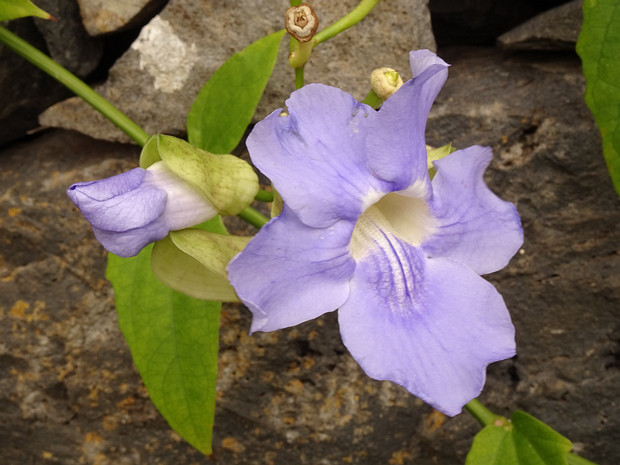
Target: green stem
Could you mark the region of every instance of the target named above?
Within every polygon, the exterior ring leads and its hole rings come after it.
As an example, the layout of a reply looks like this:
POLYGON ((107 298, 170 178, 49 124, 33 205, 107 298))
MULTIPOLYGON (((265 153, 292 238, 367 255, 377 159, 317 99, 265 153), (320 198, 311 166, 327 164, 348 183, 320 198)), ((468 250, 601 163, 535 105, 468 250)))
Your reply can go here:
POLYGON ((363 101, 362 103, 366 104, 370 106, 375 109, 377 109, 383 102, 383 100, 371 89, 369 93, 363 101))
POLYGON ((295 89, 299 89, 303 87, 304 85, 304 66, 298 68, 294 68, 295 74, 295 89))
POLYGON ((361 0, 357 7, 348 14, 337 21, 325 29, 316 34, 312 40, 312 44, 316 45, 329 39, 358 23, 378 4, 380 0, 361 0))
POLYGON ((273 192, 261 190, 259 190, 259 191, 255 197, 255 200, 263 202, 273 202, 274 198, 274 196, 273 192))
POLYGON ((5 28, 0 26, 0 41, 64 85, 106 117, 142 147, 150 137, 144 130, 81 80, 77 77, 34 47, 5 28))
POLYGON ((256 210, 250 207, 247 207, 240 213, 237 216, 243 220, 259 229, 269 221, 269 218, 268 218, 256 210))
POLYGON ((474 399, 465 405, 465 409, 483 426, 487 426, 492 425, 498 420, 503 419, 503 417, 495 414, 485 407, 481 402, 476 399, 474 399))

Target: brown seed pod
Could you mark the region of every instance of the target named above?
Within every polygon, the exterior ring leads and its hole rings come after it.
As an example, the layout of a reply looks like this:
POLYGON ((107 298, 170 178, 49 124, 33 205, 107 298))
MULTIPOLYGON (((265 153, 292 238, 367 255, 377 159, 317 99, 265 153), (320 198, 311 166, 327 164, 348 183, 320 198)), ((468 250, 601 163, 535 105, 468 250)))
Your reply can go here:
POLYGON ((286 13, 286 20, 285 25, 288 33, 300 42, 305 42, 310 41, 318 29, 319 21, 312 7, 307 4, 303 3, 298 6, 289 8, 286 13))

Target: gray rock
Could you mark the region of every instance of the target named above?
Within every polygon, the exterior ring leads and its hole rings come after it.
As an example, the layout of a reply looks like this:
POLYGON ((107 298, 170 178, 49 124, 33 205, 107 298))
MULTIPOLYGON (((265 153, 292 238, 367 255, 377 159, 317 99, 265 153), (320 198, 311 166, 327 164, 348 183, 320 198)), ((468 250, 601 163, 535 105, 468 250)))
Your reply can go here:
POLYGON ((435 37, 439 46, 452 45, 492 45, 499 35, 535 15, 538 9, 544 8, 544 2, 540 0, 513 0, 507 1, 485 0, 431 0, 429 4, 435 37))
POLYGON ((103 53, 103 43, 99 40, 89 36, 82 23, 78 6, 75 0, 38 0, 37 5, 54 16, 57 20, 49 21, 38 18, 34 19, 35 23, 45 40, 51 58, 72 72, 80 77, 85 77, 95 69, 99 63, 103 53))
MULTIPOLYGON (((427 142, 437 146, 451 141, 458 148, 480 143, 493 146, 495 157, 485 179, 502 198, 516 202, 525 228, 525 245, 504 271, 487 276, 504 296, 516 327, 518 357, 490 366, 481 401, 503 416, 518 408, 530 412, 573 441, 578 453, 600 465, 620 463, 620 323, 620 262, 618 258, 620 203, 605 168, 598 131, 582 97, 585 84, 577 56, 551 54, 506 56, 494 49, 445 49, 441 55, 451 64, 450 75, 433 108, 427 129, 427 142)), ((121 465, 213 464, 181 440, 154 409, 139 378, 117 324, 111 286, 105 280, 105 255, 86 223, 63 193, 73 181, 102 178, 136 166, 137 147, 96 141, 70 131, 52 131, 0 152, 0 184, 7 187, 0 200, 0 307, 0 462, 4 464, 41 463, 121 465)), ((286 330, 248 336, 250 313, 239 306, 225 305, 222 316, 214 452, 218 464, 329 465, 343 464, 462 465, 478 425, 467 413, 449 420, 394 385, 368 379, 342 346, 334 313, 286 330)))
POLYGON ((91 36, 96 36, 111 33, 118 32, 135 27, 142 24, 152 17, 153 13, 165 5, 168 0, 77 0, 85 28, 91 36))
MULTIPOLYGON (((5 46, 0 44, 0 122, 0 144, 4 144, 20 137, 39 126, 38 115, 49 106, 72 95, 65 87, 5 46)), ((74 0, 42 0, 36 3, 55 17, 57 21, 48 21, 37 18, 23 18, 9 22, 9 29, 28 42, 80 77, 84 77, 93 71, 98 65, 102 55, 102 42, 87 35, 82 24, 77 5, 74 0)))
MULTIPOLYGON (((51 105, 70 96, 70 92, 63 86, 10 49, 0 43, 0 146, 21 137, 29 131, 39 126, 37 115, 51 105)), ((40 50, 46 51, 46 44, 30 17, 9 22, 8 29, 40 50)))
MULTIPOLYGON (((110 71, 108 81, 97 90, 150 133, 182 134, 185 130, 186 116, 199 90, 218 67, 232 54, 265 35, 283 28, 284 9, 282 0, 243 1, 233 2, 198 0, 173 0, 143 30, 129 51, 121 57, 110 71)), ((390 2, 381 2, 363 22, 316 48, 306 68, 306 82, 319 82, 339 86, 361 99, 368 93, 370 72, 376 67, 389 66, 407 73, 407 52, 416 48, 435 48, 425 0, 397 0, 390 2)), ((40 116, 41 125, 74 129, 97 138, 119 141, 130 141, 123 133, 81 101, 73 99, 54 106, 40 116)), ((292 69, 287 64, 287 39, 281 45, 278 64, 255 116, 260 119, 281 105, 294 88, 292 69)), ((317 0, 313 5, 321 21, 322 29, 351 10, 358 2, 354 0, 336 2, 317 0)))
POLYGON ((582 11, 583 0, 576 0, 547 11, 533 18, 500 36, 497 41, 501 47, 514 50, 574 50, 579 34, 583 18, 582 11))

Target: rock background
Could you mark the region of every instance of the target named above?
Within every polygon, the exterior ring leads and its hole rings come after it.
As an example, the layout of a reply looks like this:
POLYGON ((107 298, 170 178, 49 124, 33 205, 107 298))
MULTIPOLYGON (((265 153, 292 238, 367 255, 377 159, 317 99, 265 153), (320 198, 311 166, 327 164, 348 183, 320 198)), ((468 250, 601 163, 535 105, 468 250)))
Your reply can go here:
MULTIPOLYGON (((461 465, 479 426, 468 414, 446 419, 396 385, 367 378, 342 346, 334 313, 297 327, 268 334, 247 335, 251 314, 241 306, 226 305, 222 313, 220 367, 213 457, 203 457, 172 432, 149 400, 118 327, 111 286, 104 278, 106 255, 63 191, 74 181, 106 177, 136 166, 138 147, 100 141, 71 131, 56 129, 37 133, 2 149, 0 157, 0 464, 134 465, 148 464, 373 464, 461 465)), ((520 408, 542 419, 574 442, 576 452, 602 465, 620 463, 620 277, 618 256, 620 204, 605 169, 598 131, 583 101, 584 81, 577 56, 571 52, 506 52, 491 46, 479 47, 442 45, 438 53, 452 65, 449 78, 432 110, 427 129, 427 141, 434 146, 451 142, 458 147, 480 144, 493 146, 495 156, 486 178, 494 192, 516 204, 522 216, 526 240, 522 249, 507 268, 488 277, 504 296, 517 329, 518 357, 490 366, 481 401, 501 415, 520 408)), ((229 223, 236 232, 252 232, 233 218, 229 223)), ((393 66, 406 69, 405 59, 393 66)))

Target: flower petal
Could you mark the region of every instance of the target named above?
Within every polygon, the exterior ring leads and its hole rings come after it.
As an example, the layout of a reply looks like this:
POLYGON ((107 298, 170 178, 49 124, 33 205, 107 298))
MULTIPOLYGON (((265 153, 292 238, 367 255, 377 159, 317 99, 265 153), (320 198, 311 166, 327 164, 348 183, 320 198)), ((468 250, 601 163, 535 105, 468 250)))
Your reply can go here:
POLYGON ((436 162, 437 172, 432 182, 433 196, 430 207, 432 213, 438 221, 438 230, 422 246, 427 255, 435 257, 448 257, 467 265, 479 274, 491 273, 504 267, 523 243, 523 232, 516 207, 512 203, 501 200, 487 187, 483 180, 483 174, 492 157, 491 149, 487 147, 474 146, 467 149, 458 151, 436 162))
POLYGON ((433 102, 447 78, 449 65, 428 50, 411 51, 410 62, 414 78, 408 81, 394 94, 384 102, 376 117, 371 121, 368 129, 369 133, 366 144, 368 165, 373 173, 382 180, 396 183, 392 190, 404 190, 416 181, 425 179, 428 175, 427 170, 425 137, 424 133, 428 115, 433 102))
POLYGON ((310 320, 330 311, 336 310, 347 298, 349 291, 348 282, 354 272, 355 264, 348 251, 348 243, 354 225, 343 221, 323 229, 310 228, 301 223, 285 205, 283 213, 264 226, 241 253, 231 261, 228 267, 229 278, 239 297, 253 313, 252 331, 270 331, 295 325, 310 320))
POLYGON ((156 188, 165 192, 167 197, 165 208, 158 220, 167 226, 170 231, 178 230, 194 226, 215 217, 219 212, 199 190, 169 169, 165 162, 158 162, 148 167, 149 176, 145 177, 143 185, 156 188))
POLYGON ((157 219, 165 209, 167 195, 163 190, 143 184, 145 180, 153 175, 139 167, 127 172, 98 181, 74 184, 67 190, 67 194, 94 228, 115 232, 119 232, 141 227, 150 223, 157 219))
POLYGON ((134 168, 132 170, 100 180, 73 184, 68 190, 68 194, 73 201, 74 196, 81 195, 85 196, 94 201, 104 201, 111 198, 133 190, 140 186, 147 172, 144 168, 134 168))
POLYGON ((169 230, 167 226, 159 221, 155 221, 142 227, 120 232, 110 231, 97 228, 92 226, 94 234, 99 243, 108 251, 120 257, 131 257, 137 255, 146 245, 164 238, 168 234, 169 230))
POLYGON ((385 190, 385 185, 371 175, 365 163, 364 144, 368 123, 377 115, 373 109, 356 101, 353 97, 339 89, 319 84, 311 84, 293 93, 287 101, 289 115, 281 117, 279 109, 257 124, 248 138, 247 144, 254 164, 271 180, 283 199, 306 225, 317 227, 327 227, 341 219, 355 221, 367 205, 369 195, 376 191, 385 190))
POLYGON ((514 329, 502 298, 492 285, 465 266, 449 259, 427 259, 419 250, 387 234, 375 252, 359 262, 352 280, 350 297, 339 311, 340 331, 345 345, 367 374, 376 379, 394 381, 437 409, 451 416, 460 413, 463 405, 479 395, 484 384, 486 367, 489 363, 511 357, 515 352, 514 329))

